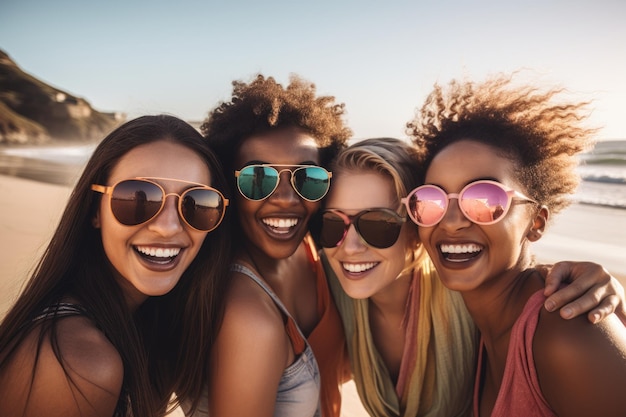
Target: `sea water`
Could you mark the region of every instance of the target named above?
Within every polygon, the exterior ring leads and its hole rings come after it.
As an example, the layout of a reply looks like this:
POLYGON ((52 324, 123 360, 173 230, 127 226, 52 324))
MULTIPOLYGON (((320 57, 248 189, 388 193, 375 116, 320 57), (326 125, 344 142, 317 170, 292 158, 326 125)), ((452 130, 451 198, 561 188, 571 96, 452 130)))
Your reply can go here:
MULTIPOLYGON (((28 146, 0 147, 0 174, 19 176, 45 182, 72 185, 78 177, 84 165, 95 149, 96 144, 83 144, 70 146, 28 146)), ((573 199, 575 202, 626 209, 626 140, 599 141, 592 151, 581 155, 581 164, 578 168, 582 181, 573 199)))

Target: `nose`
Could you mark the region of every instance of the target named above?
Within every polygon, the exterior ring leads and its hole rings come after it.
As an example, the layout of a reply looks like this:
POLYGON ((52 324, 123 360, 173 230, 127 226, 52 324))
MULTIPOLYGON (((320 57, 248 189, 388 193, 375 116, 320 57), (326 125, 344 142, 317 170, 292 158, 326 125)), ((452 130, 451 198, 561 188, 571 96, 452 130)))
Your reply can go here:
POLYGON ((283 170, 279 175, 279 182, 277 187, 273 194, 269 197, 273 202, 287 204, 294 204, 301 198, 295 191, 291 183, 291 172, 288 170, 283 170))
POLYGON ((184 221, 180 218, 178 210, 178 202, 180 197, 176 194, 169 194, 165 196, 165 203, 158 215, 149 221, 148 226, 149 229, 158 233, 163 236, 171 236, 182 231, 184 227, 184 221))
POLYGON ((458 198, 450 198, 447 209, 442 219, 439 224, 439 226, 447 230, 451 231, 455 231, 463 228, 468 227, 472 224, 466 217, 462 212, 460 208, 458 198))
POLYGON ((342 242, 341 246, 345 253, 350 254, 362 252, 367 249, 367 246, 357 232, 354 225, 350 225, 342 242))

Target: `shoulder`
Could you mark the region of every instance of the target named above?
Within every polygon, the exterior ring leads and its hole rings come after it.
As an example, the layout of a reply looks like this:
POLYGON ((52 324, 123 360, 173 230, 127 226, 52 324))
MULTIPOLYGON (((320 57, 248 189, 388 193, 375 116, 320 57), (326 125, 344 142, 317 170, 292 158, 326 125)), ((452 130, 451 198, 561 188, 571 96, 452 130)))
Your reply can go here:
MULTIPOLYGON (((123 381, 124 369, 120 355, 103 333, 87 318, 81 316, 59 318, 54 336, 48 331, 41 335, 41 326, 35 327, 18 347, 14 355, 0 377, 0 391, 7 393, 7 397, 14 399, 9 405, 12 412, 19 412, 25 415, 51 415, 52 410, 62 410, 61 415, 71 416, 83 413, 88 410, 99 415, 112 415, 118 401, 123 381)), ((3 416, 12 414, 0 412, 3 416)))
POLYGON ((255 282, 243 273, 231 272, 231 285, 227 294, 227 299, 223 321, 219 334, 227 332, 243 335, 247 335, 257 341, 268 340, 275 340, 278 336, 285 335, 285 323, 283 314, 269 295, 255 282))
POLYGON ((626 416, 626 398, 623 394, 623 388, 626 384, 626 330, 617 317, 613 315, 597 324, 590 324, 584 316, 569 320, 564 320, 556 313, 550 313, 542 309, 533 344, 533 353, 539 382, 546 399, 558 414, 568 415, 570 411, 599 415, 610 415, 615 410, 620 410, 626 416))

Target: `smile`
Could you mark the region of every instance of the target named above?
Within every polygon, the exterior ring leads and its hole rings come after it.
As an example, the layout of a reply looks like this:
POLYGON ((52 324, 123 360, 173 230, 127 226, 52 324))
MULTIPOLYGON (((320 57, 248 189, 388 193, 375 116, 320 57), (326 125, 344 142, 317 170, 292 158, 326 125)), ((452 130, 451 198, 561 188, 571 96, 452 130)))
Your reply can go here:
POLYGON ((172 261, 178 256, 181 251, 181 248, 165 248, 159 247, 139 246, 135 246, 135 250, 145 259, 151 262, 162 263, 167 263, 172 261))
POLYGON ((482 252, 482 247, 476 244, 442 244, 440 246, 440 250, 445 259, 449 261, 456 262, 463 262, 471 259, 475 257, 482 252))
POLYGON ((296 218, 265 218, 261 220, 265 225, 273 229, 277 233, 287 233, 294 227, 298 224, 299 220, 296 218))
POLYGON ((365 272, 375 267, 378 263, 376 262, 369 262, 365 263, 342 263, 342 265, 343 269, 351 273, 360 273, 365 272))

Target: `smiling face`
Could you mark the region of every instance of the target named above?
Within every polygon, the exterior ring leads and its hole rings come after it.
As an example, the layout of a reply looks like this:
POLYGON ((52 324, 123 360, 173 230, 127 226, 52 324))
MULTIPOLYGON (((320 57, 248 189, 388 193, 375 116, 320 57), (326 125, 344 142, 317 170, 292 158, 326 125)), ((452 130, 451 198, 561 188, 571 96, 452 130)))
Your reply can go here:
MULTIPOLYGON (((292 255, 301 243, 308 231, 308 220, 319 208, 320 202, 310 202, 301 198, 292 187, 288 168, 280 174, 280 181, 275 191, 264 200, 254 201, 244 198, 240 193, 236 194, 239 221, 246 239, 256 248, 266 256, 273 259, 283 259, 292 255)), ((243 141, 235 159, 235 166, 239 169, 251 164, 268 164, 287 165, 278 168, 279 172, 292 165, 319 165, 319 147, 313 137, 296 128, 286 128, 254 136, 243 141)))
MULTIPOLYGON (((534 204, 521 204, 515 199, 509 211, 499 222, 489 225, 478 225, 467 219, 460 210, 457 199, 451 199, 447 212, 439 223, 431 227, 419 227, 419 235, 430 255, 443 282, 448 288, 461 291, 471 290, 502 274, 516 274, 528 265, 528 238, 529 232, 534 223, 534 204)), ((446 147, 435 156, 427 171, 425 182, 439 186, 447 193, 458 193, 467 184, 480 179, 491 179, 520 192, 528 194, 516 179, 516 166, 513 160, 497 153, 494 148, 478 142, 469 140, 462 140, 446 147)))
MULTIPOLYGON (((417 243, 411 237, 411 232, 415 226, 409 222, 404 222, 397 242, 389 248, 379 249, 366 244, 351 225, 341 244, 337 247, 323 249, 345 292, 352 298, 362 299, 372 297, 385 292, 394 283, 405 266, 408 245, 414 248, 417 243)), ((326 208, 339 210, 348 215, 353 215, 365 209, 374 208, 387 208, 397 212, 398 200, 392 180, 381 174, 370 171, 342 171, 335 173, 331 189, 326 199, 326 208)))
MULTIPOLYGON (((165 205, 160 213, 148 222, 134 226, 123 225, 116 220, 110 208, 110 195, 104 193, 93 225, 101 229, 102 241, 106 255, 116 272, 116 277, 132 307, 136 307, 149 296, 157 296, 166 294, 177 284, 183 273, 192 262, 199 250, 207 233, 198 231, 185 224, 179 217, 177 206, 178 198, 174 196, 167 197, 165 205)), ((121 180, 139 177, 162 177, 210 185, 211 177, 206 163, 193 150, 176 143, 163 140, 135 147, 116 162, 106 185, 112 185, 121 180)), ((155 180, 164 188, 166 193, 181 193, 193 185, 173 181, 155 180)))

